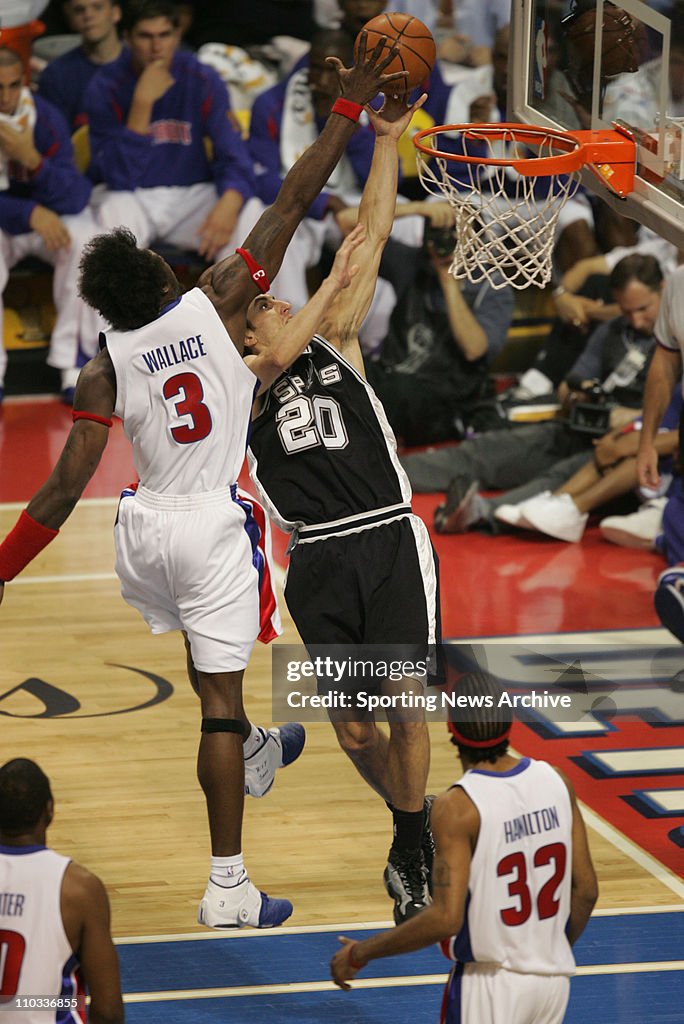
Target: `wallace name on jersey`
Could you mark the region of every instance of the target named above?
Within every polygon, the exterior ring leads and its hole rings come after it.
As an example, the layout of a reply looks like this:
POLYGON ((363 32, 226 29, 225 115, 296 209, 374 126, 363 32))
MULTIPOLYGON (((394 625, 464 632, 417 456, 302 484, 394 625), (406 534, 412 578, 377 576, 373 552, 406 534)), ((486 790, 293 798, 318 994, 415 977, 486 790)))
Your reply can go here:
POLYGON ((142 358, 149 372, 153 374, 168 367, 205 356, 206 352, 200 334, 186 338, 177 343, 170 343, 142 353, 142 358))

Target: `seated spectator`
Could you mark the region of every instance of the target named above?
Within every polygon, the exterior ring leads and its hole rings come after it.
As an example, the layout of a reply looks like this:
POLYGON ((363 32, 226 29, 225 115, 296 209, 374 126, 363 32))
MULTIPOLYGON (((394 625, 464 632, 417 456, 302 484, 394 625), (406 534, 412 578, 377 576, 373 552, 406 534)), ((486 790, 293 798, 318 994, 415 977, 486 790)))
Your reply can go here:
POLYGON ((399 300, 391 318, 389 331, 376 362, 366 360, 367 376, 384 407, 395 434, 406 444, 420 444, 462 437, 467 425, 485 430, 490 423, 478 420, 479 410, 486 416, 487 404, 482 402, 494 394, 488 375, 489 364, 503 346, 513 313, 513 293, 510 285, 496 290, 487 282, 475 285, 467 281, 457 281, 449 272, 454 244, 453 214, 447 204, 426 204, 426 208, 445 206, 451 215, 451 227, 435 228, 426 220, 424 249, 410 248, 397 244, 390 255, 396 265, 393 275, 399 300))
POLYGON ((573 404, 583 397, 582 386, 601 380, 607 396, 611 428, 616 429, 635 418, 642 404, 644 383, 650 357, 655 346, 654 326, 660 304, 663 280, 659 265, 653 257, 634 255, 622 260, 611 273, 611 285, 622 315, 597 328, 590 337, 584 351, 558 390, 558 396, 567 413, 563 417, 546 422, 523 425, 504 431, 490 431, 460 444, 403 456, 401 462, 415 491, 447 490, 457 476, 460 480, 461 495, 456 504, 464 500, 470 490, 513 488, 533 480, 561 460, 592 449, 593 436, 582 429, 576 429, 569 414, 573 404))
MULTIPOLYGON (((70 402, 78 373, 79 342, 89 340, 83 336, 85 307, 77 292, 78 266, 82 248, 95 231, 90 213, 85 210, 91 193, 91 185, 75 166, 73 148, 66 123, 61 113, 39 96, 34 97, 23 84, 24 69, 21 58, 10 49, 0 47, 0 294, 4 291, 11 267, 27 256, 36 256, 54 266, 53 293, 57 316, 49 347, 48 364, 61 370, 63 397, 70 402)), ((2 306, 0 300, 0 402, 3 396, 7 357, 2 344, 2 306)))
POLYGON ((72 131, 84 123, 83 98, 86 88, 94 74, 102 67, 111 63, 119 57, 122 47, 118 34, 117 26, 121 19, 121 6, 109 0, 65 0, 64 9, 74 32, 80 35, 82 41, 79 45, 51 61, 41 73, 38 85, 39 94, 60 109, 72 131))
POLYGON ((135 0, 126 6, 124 32, 127 45, 118 59, 93 78, 85 94, 85 109, 89 120, 93 175, 107 183, 107 189, 96 208, 96 218, 104 231, 123 225, 135 234, 141 248, 159 240, 194 251, 210 262, 228 253, 236 228, 239 240, 247 236, 261 209, 259 202, 244 204, 253 196, 254 182, 251 161, 239 132, 230 121, 227 91, 214 70, 200 63, 193 54, 179 50, 180 34, 176 6, 169 0, 135 0), (211 141, 212 154, 208 155, 204 137, 211 141))
MULTIPOLYGON (((517 503, 509 501, 503 504, 499 502, 494 511, 494 518, 511 526, 538 531, 561 540, 573 542, 581 540, 590 512, 636 489, 638 485, 636 458, 639 443, 638 422, 609 434, 597 441, 593 457, 559 487, 552 492, 541 487, 537 494, 517 503)), ((655 443, 662 465, 669 469, 678 447, 678 426, 682 403, 681 392, 678 387, 655 443)), ((534 481, 526 487, 539 486, 539 481, 534 481)), ((667 482, 673 478, 668 472, 667 482)))
MULTIPOLYGON (((586 344, 588 334, 598 325, 613 318, 619 311, 610 294, 609 274, 619 261, 635 253, 654 256, 666 278, 677 266, 678 251, 672 243, 662 239, 649 228, 623 217, 618 217, 602 204, 597 211, 602 222, 610 221, 610 236, 616 243, 605 252, 579 260, 563 274, 561 281, 553 294, 557 317, 546 343, 533 362, 532 368, 545 375, 549 392, 562 380, 586 344), (614 221, 623 221, 628 233, 617 241, 616 229, 622 227, 614 221)), ((525 388, 525 376, 519 383, 525 388)), ((524 392, 518 396, 524 398, 524 392)))

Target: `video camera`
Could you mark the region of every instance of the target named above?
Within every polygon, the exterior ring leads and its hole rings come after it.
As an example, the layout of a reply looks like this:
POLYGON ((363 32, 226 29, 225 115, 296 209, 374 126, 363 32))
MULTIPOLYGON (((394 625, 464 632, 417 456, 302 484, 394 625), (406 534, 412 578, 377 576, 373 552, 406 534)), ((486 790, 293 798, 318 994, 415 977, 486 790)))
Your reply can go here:
POLYGON ((580 389, 582 399, 572 403, 570 410, 569 425, 575 431, 595 436, 602 436, 610 430, 610 413, 609 396, 598 380, 593 380, 580 389))
POLYGON ((438 257, 443 258, 453 254, 456 243, 455 228, 450 226, 445 228, 433 226, 430 221, 426 218, 424 229, 423 244, 426 249, 430 244, 438 257))

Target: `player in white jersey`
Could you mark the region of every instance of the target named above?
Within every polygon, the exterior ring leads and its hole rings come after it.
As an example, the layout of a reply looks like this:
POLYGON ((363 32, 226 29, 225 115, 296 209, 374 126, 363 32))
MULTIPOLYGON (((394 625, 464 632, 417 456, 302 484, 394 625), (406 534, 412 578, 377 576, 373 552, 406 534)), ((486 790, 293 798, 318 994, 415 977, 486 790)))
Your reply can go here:
POLYGON ((80 865, 46 847, 46 832, 53 818, 54 806, 49 781, 35 762, 19 757, 0 767, 0 1016, 11 1009, 8 1019, 17 1024, 86 1024, 85 998, 87 989, 91 1000, 87 1018, 89 1024, 123 1024, 124 1014, 120 988, 118 958, 111 938, 108 896, 100 880, 80 865))
POLYGON ((445 955, 456 962, 446 987, 440 1024, 562 1024, 575 965, 571 947, 587 924, 598 893, 585 827, 569 782, 546 762, 514 758, 507 752, 511 721, 497 705, 502 687, 487 673, 473 671, 458 681, 457 692, 471 702, 467 713, 449 725, 453 743, 457 746, 465 775, 433 802, 432 825, 436 845, 432 904, 405 924, 357 943, 341 937, 342 947, 330 964, 335 982, 343 989, 370 960, 408 952, 439 942, 445 955))
POLYGON ((94 239, 81 263, 80 293, 114 328, 102 351, 81 372, 74 403, 74 425, 55 469, 0 547, 0 581, 11 580, 55 535, 75 505, 103 454, 113 412, 122 414, 141 477, 137 495, 123 497, 116 531, 117 560, 124 596, 142 610, 153 631, 184 630, 190 679, 201 697, 202 724, 197 773, 207 802, 212 848, 210 879, 198 913, 201 923, 217 927, 280 925, 293 912, 290 901, 269 899, 251 883, 243 861, 241 835, 245 789, 260 796, 271 786, 275 769, 297 757, 304 743, 303 729, 295 724, 266 732, 250 724, 243 707, 242 678, 258 629, 258 570, 255 532, 234 483, 246 446, 251 400, 259 379, 276 376, 304 348, 327 305, 350 280, 349 257, 362 238, 357 231, 344 242, 328 278, 288 332, 288 343, 281 352, 260 358, 248 370, 241 360, 248 304, 280 267, 288 242, 341 155, 366 102, 406 74, 383 75, 395 51, 382 57, 382 40, 367 57, 364 34, 351 70, 334 59, 343 92, 322 132, 289 173, 273 206, 264 212, 241 249, 205 272, 194 290, 184 297, 169 264, 151 251, 137 249, 134 236, 122 229, 94 239))

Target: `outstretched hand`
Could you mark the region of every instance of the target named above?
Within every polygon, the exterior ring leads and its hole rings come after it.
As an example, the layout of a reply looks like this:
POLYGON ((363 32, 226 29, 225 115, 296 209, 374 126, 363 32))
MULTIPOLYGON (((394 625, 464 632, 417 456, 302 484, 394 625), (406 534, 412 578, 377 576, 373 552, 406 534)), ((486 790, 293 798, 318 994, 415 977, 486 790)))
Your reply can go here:
POLYGON ((413 104, 407 105, 407 94, 397 95, 385 95, 382 107, 376 111, 371 106, 366 107, 369 118, 375 130, 377 136, 386 136, 397 139, 406 131, 415 112, 422 107, 427 99, 427 93, 423 93, 413 104))
POLYGON ((346 237, 337 251, 329 276, 340 290, 347 288, 360 269, 357 264, 350 266, 350 260, 353 252, 365 241, 366 235, 365 226, 357 225, 346 237))
POLYGON ((380 92, 403 91, 408 72, 403 71, 385 75, 384 71, 390 64, 398 52, 397 46, 392 47, 385 57, 381 57, 387 41, 385 36, 381 37, 369 56, 367 54, 367 31, 362 29, 353 67, 348 70, 337 57, 327 57, 326 61, 334 67, 338 75, 342 96, 347 99, 364 105, 369 102, 380 92))
POLYGON ((344 990, 348 990, 352 987, 347 983, 356 977, 362 965, 354 966, 351 960, 351 954, 355 941, 343 936, 338 936, 338 941, 343 947, 336 952, 331 961, 330 965, 331 973, 334 983, 344 990))

